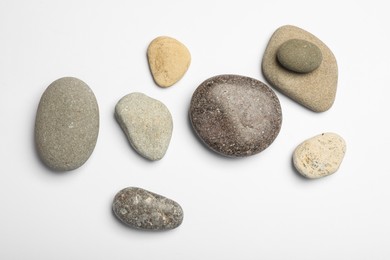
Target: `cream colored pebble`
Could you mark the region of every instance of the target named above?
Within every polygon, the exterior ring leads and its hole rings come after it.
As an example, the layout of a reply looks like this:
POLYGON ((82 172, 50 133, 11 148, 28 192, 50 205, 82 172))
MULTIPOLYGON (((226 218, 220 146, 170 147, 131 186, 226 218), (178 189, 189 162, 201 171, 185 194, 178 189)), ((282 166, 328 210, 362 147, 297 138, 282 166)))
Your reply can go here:
POLYGON ((338 170, 346 152, 346 144, 343 138, 334 133, 324 133, 313 137, 303 142, 296 148, 293 154, 293 163, 298 172, 305 177, 313 179, 327 176, 333 174, 338 170))
POLYGON ((161 87, 170 87, 181 79, 187 71, 191 61, 191 56, 189 51, 185 45, 173 38, 161 36, 153 40, 150 44, 147 51, 148 60, 150 69, 155 82, 161 87))

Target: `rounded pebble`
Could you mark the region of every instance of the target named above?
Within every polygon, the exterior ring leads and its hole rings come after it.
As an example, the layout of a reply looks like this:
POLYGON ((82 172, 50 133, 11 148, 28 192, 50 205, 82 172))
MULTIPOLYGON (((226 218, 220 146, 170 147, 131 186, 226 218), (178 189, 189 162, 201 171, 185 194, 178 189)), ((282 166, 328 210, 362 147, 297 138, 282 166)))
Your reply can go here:
POLYGON ((169 87, 173 85, 181 79, 187 71, 189 66, 191 62, 191 56, 189 51, 186 46, 177 40, 173 38, 164 36, 160 36, 153 40, 150 44, 147 51, 148 60, 150 69, 155 82, 155 83, 161 87, 169 87))
POLYGON ((279 48, 277 52, 277 57, 282 66, 292 71, 300 73, 308 73, 313 71, 319 67, 322 61, 322 54, 320 49, 314 44, 308 41, 300 39, 291 39, 282 44, 279 48))
POLYGON ((161 102, 155 99, 149 97, 141 93, 132 93, 122 98, 117 104, 115 108, 115 115, 122 129, 125 133, 132 147, 142 156, 150 160, 158 160, 164 157, 169 145, 171 139, 173 128, 173 124, 172 117, 167 107, 161 102))
POLYGON ((243 76, 235 75, 219 75, 206 80, 197 88, 192 97, 189 114, 192 125, 196 133, 199 137, 209 148, 218 153, 230 157, 243 157, 252 155, 260 152, 267 148, 275 139, 280 131, 282 120, 281 106, 277 97, 273 91, 263 83, 255 79, 243 76))
POLYGON ((96 144, 99 130, 99 113, 97 101, 91 89, 82 81, 76 78, 70 77, 65 77, 57 80, 50 84, 41 97, 36 116, 35 127, 35 140, 38 154, 45 165, 54 170, 61 171, 67 171, 75 169, 79 167, 85 163, 92 153, 96 144))
POLYGON ((346 144, 342 137, 334 133, 323 133, 307 140, 300 144, 295 150, 293 154, 293 163, 298 172, 303 176, 312 179, 324 177, 333 174, 338 170, 346 152, 346 144))
POLYGON ((150 230, 166 230, 173 229, 181 225, 183 218, 183 211, 180 205, 176 202, 163 196, 151 192, 140 188, 132 187, 128 187, 118 192, 115 197, 112 205, 113 211, 119 220, 125 224, 137 229, 150 230))

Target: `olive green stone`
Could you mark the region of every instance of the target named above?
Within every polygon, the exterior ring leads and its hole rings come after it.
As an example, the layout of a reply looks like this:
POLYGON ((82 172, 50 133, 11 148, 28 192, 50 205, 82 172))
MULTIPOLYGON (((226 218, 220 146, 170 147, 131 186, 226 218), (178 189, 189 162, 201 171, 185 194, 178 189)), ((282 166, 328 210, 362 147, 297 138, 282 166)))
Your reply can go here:
POLYGON ((319 67, 322 61, 322 54, 320 49, 314 44, 308 41, 299 39, 292 39, 283 43, 279 48, 277 52, 277 58, 280 64, 285 68, 292 71, 300 73, 308 73, 313 71, 319 67))

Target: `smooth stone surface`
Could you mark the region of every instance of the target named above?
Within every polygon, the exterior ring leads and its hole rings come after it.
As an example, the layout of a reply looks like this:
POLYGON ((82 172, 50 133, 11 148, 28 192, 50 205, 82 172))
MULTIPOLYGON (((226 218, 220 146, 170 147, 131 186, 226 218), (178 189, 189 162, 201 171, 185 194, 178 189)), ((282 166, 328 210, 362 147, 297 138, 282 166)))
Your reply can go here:
POLYGON ((70 77, 65 77, 57 80, 50 84, 41 97, 36 116, 35 127, 35 139, 37 151, 42 161, 50 168, 59 171, 67 171, 75 169, 79 167, 85 163, 92 153, 96 144, 99 130, 99 113, 97 101, 91 89, 82 81, 76 78, 70 77))
POLYGON ((277 29, 271 38, 265 51, 262 62, 262 69, 264 76, 268 82, 287 96, 304 106, 316 112, 322 112, 327 110, 333 105, 336 95, 338 75, 338 71, 336 59, 330 49, 321 41, 315 36, 304 30, 294 26, 287 25, 277 29), (321 64, 318 68, 310 73, 304 74, 296 73, 289 70, 280 65, 276 56, 277 51, 282 44, 291 39, 302 39, 313 43, 320 49, 323 57, 321 64))
POLYGON ((280 131, 282 119, 282 114, 279 100, 273 91, 263 83, 255 79, 237 75, 220 75, 206 80, 197 88, 192 97, 189 114, 192 125, 196 133, 200 138, 208 147, 216 152, 229 157, 240 157, 249 156, 260 152, 267 148, 274 140, 280 131))
POLYGON ((161 36, 153 40, 150 44, 147 51, 148 60, 150 69, 155 82, 161 87, 167 87, 171 86, 180 80, 184 75, 188 69, 191 61, 191 56, 189 51, 185 45, 173 38, 169 37, 161 36))
POLYGON ((322 57, 321 50, 314 44, 310 42, 304 40, 298 39, 291 39, 282 44, 277 51, 277 56, 278 60, 282 66, 292 71, 300 73, 308 73, 313 71, 319 67, 322 61, 322 57))
POLYGON ((177 227, 183 222, 183 211, 180 205, 176 202, 163 196, 156 194, 140 188, 133 187, 129 187, 118 192, 115 197, 113 203, 113 210, 118 219, 124 223, 134 228, 148 230, 169 230, 177 227))
POLYGON ((161 102, 155 99, 149 97, 141 93, 132 93, 122 98, 117 104, 115 110, 115 115, 122 129, 125 133, 132 147, 142 156, 150 160, 159 160, 164 156, 168 148, 171 139, 173 128, 173 124, 172 117, 167 107, 161 102))
POLYGON ((305 177, 313 179, 327 176, 333 174, 338 170, 346 152, 346 144, 342 137, 334 133, 323 133, 307 140, 300 144, 295 150, 293 154, 293 163, 298 172, 305 177))

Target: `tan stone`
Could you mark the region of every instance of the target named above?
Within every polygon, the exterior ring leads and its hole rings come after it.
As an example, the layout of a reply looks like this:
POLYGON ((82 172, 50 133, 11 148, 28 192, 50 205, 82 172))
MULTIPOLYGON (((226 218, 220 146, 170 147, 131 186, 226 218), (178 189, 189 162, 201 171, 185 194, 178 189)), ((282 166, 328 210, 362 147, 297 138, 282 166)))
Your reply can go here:
POLYGON ((338 73, 338 69, 336 60, 332 52, 323 42, 313 35, 304 30, 294 26, 287 25, 281 27, 275 31, 270 40, 264 54, 262 62, 262 70, 265 77, 268 82, 287 96, 304 106, 316 112, 322 112, 328 110, 334 103, 337 87, 338 73), (315 70, 309 73, 298 73, 288 70, 278 63, 276 56, 277 50, 282 44, 291 39, 302 39, 314 43, 321 51, 323 59, 321 65, 315 70))
POLYGON ((155 82, 155 83, 161 87, 170 87, 181 79, 187 71, 191 61, 191 56, 189 51, 185 45, 175 39, 169 37, 161 36, 153 40, 150 44, 147 51, 148 60, 150 69, 155 82))
POLYGON ((346 144, 342 137, 334 133, 323 133, 307 140, 300 144, 295 150, 293 154, 293 163, 298 172, 305 177, 313 179, 327 176, 333 174, 338 170, 346 152, 346 144))

